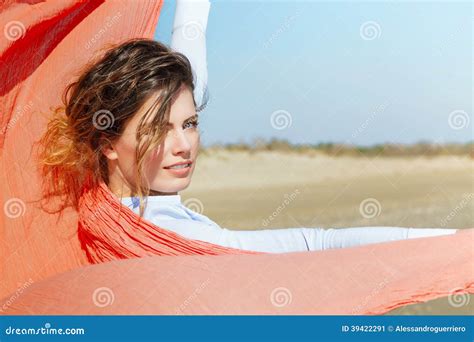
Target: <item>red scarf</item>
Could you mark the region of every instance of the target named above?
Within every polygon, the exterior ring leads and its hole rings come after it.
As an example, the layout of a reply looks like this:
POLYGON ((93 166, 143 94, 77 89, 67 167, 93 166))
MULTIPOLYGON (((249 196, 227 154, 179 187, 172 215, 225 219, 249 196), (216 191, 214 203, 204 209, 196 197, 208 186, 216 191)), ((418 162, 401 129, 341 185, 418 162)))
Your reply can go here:
POLYGON ((99 263, 113 260, 158 255, 162 256, 197 255, 251 254, 266 254, 260 252, 248 251, 216 245, 211 243, 186 238, 174 232, 161 228, 142 218, 129 208, 121 204, 120 200, 111 192, 105 183, 101 183, 98 187, 86 189, 81 197, 79 204, 79 219, 78 232, 82 247, 86 252, 91 263, 99 263))

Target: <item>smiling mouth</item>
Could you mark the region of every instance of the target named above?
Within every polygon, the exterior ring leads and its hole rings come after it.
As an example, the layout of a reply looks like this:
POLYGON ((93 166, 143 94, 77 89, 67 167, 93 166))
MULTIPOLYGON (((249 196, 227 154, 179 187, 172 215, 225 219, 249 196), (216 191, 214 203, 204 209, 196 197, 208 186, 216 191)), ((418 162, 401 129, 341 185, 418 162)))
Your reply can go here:
POLYGON ((165 167, 165 169, 182 169, 190 167, 192 163, 188 163, 186 164, 182 164, 169 167, 165 167))

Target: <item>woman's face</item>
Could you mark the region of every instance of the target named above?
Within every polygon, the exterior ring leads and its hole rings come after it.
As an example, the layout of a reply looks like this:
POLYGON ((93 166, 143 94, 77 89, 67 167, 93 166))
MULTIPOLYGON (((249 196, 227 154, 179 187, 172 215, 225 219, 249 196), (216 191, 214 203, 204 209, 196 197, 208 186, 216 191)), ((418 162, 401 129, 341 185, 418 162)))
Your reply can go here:
MULTIPOLYGON (((169 129, 162 143, 151 151, 146 157, 143 172, 150 185, 151 195, 173 195, 189 186, 196 163, 200 142, 200 136, 197 124, 197 116, 191 90, 183 86, 172 104, 170 111, 169 129), (178 167, 172 165, 186 163, 178 167)), ((137 141, 135 137, 139 121, 157 97, 153 96, 148 99, 144 105, 130 121, 126 126, 124 132, 118 140, 113 143, 111 148, 104 149, 104 154, 108 157, 109 175, 109 186, 113 192, 121 196, 129 196, 131 185, 135 184, 135 170, 137 166, 135 155, 137 141)))

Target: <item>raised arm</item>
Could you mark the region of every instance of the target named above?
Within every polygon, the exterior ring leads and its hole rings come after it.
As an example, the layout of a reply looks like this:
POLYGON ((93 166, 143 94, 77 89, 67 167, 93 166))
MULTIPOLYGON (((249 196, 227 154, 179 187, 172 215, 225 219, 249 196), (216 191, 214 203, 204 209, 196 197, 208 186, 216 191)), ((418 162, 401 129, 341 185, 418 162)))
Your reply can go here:
POLYGON ((454 229, 428 228, 381 227, 373 226, 375 227, 361 227, 330 229, 323 229, 317 243, 318 248, 322 250, 326 249, 343 248, 383 242, 434 236, 455 234, 458 230, 454 229))
POLYGON ((207 87, 208 77, 206 47, 206 34, 207 24, 210 7, 210 2, 207 0, 178 0, 176 4, 176 8, 173 26, 173 31, 171 39, 171 48, 174 50, 184 54, 190 61, 193 70, 195 87, 194 93, 196 104, 199 108, 202 105, 207 87))
POLYGON ((154 221, 160 227, 171 230, 188 238, 209 242, 228 247, 272 253, 280 253, 306 251, 312 251, 351 247, 375 243, 423 237, 455 234, 456 229, 409 228, 395 227, 362 227, 331 229, 313 228, 290 228, 255 230, 232 230, 220 227, 210 219, 204 223, 203 215, 199 215, 203 221, 182 220, 178 219, 154 221))
POLYGON ((222 235, 220 239, 220 243, 227 246, 261 251, 278 253, 309 250, 311 251, 351 247, 376 243, 416 238, 434 236, 447 235, 456 233, 456 229, 411 228, 395 227, 356 227, 352 228, 327 229, 315 228, 293 228, 265 230, 240 231, 223 229, 222 235))

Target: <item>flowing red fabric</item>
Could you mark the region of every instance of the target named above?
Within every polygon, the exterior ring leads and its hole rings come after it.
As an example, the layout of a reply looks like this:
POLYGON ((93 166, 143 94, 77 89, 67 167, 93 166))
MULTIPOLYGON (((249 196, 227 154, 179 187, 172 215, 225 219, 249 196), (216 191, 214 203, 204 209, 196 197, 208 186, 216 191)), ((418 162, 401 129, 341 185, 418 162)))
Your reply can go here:
POLYGON ((110 44, 114 44, 136 37, 152 38, 159 17, 162 1, 149 0, 133 1, 124 0, 104 1, 100 0, 82 1, 63 0, 59 1, 31 1, 0 1, 0 24, 2 36, 0 40, 0 253, 0 298, 15 291, 25 282, 39 281, 48 277, 89 263, 80 245, 77 234, 77 213, 72 210, 65 211, 62 216, 48 214, 40 209, 36 201, 41 197, 41 179, 38 172, 38 165, 33 146, 43 134, 52 108, 61 104, 61 97, 65 87, 77 77, 82 67, 110 44))
POLYGON ((449 301, 454 306, 463 307, 469 300, 467 293, 474 293, 473 248, 474 231, 470 229, 455 235, 398 241, 337 250, 275 254, 248 255, 196 256, 157 256, 113 261, 80 268, 23 288, 20 295, 13 294, 0 303, 6 314, 82 314, 86 315, 119 314, 266 314, 382 314, 404 305, 418 303, 443 296, 449 296, 449 301))
POLYGON ((2 209, 0 225, 0 314, 380 314, 401 306, 449 295, 458 304, 458 298, 474 292, 473 248, 474 234, 472 229, 453 235, 391 242, 337 250, 280 254, 251 253, 187 239, 140 219, 129 209, 121 205, 118 199, 102 183, 99 188, 86 190, 81 199, 79 214, 71 210, 59 217, 42 211, 35 202, 41 195, 41 180, 37 171, 37 159, 31 148, 44 132, 51 107, 58 105, 64 88, 97 51, 107 45, 135 37, 152 37, 161 6, 161 1, 31 1, 6 2, 1 7, 0 22, 8 39, 0 41, 1 105, 0 132, 0 189, 2 209))
POLYGON ((129 208, 121 204, 118 198, 113 195, 105 184, 101 183, 98 187, 86 189, 80 198, 79 211, 79 237, 89 259, 93 263, 97 263, 119 259, 124 259, 157 255, 164 256, 201 255, 244 254, 259 254, 261 253, 225 247, 202 241, 188 239, 168 230, 159 227, 146 220, 141 218, 129 208))

